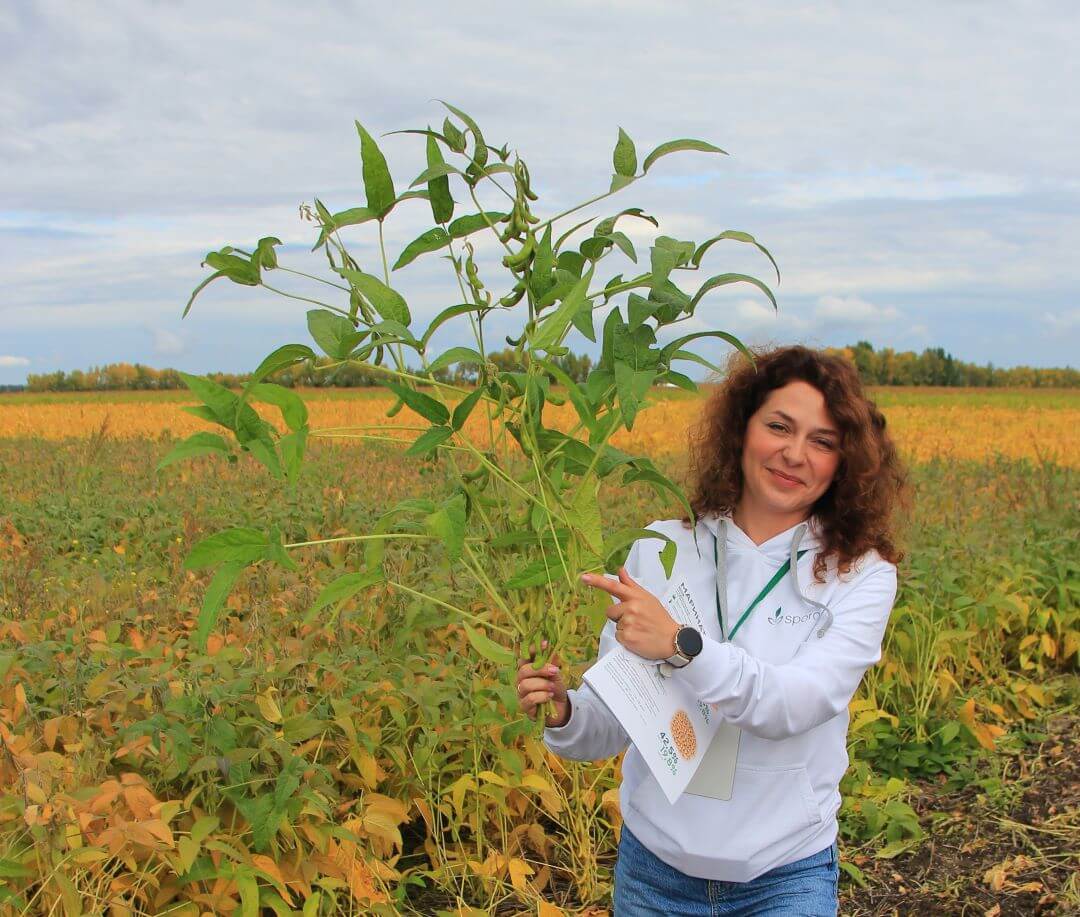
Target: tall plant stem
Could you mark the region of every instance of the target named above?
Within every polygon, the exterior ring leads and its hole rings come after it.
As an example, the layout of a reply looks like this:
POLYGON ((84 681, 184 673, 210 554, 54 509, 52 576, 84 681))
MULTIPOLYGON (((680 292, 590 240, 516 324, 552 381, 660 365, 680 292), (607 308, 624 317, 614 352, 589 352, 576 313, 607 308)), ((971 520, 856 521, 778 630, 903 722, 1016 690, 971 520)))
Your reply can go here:
POLYGON ((386 580, 387 585, 401 590, 416 597, 432 602, 456 613, 476 623, 510 637, 514 636, 513 632, 506 628, 484 619, 428 594, 392 580, 386 580))
POLYGON ((521 633, 523 625, 509 607, 482 568, 472 549, 465 545, 464 554, 468 556, 469 560, 465 567, 470 570, 474 577, 489 594, 501 610, 521 633))
MULTIPOLYGON (((317 545, 356 541, 398 539, 442 540, 436 536, 417 533, 377 533, 365 535, 346 536, 295 543, 287 543, 282 546, 288 548, 297 548, 317 545)), ((477 536, 467 536, 466 540, 484 541, 477 536)))
POLYGON ((538 233, 549 225, 560 219, 565 217, 593 204, 612 196, 630 185, 633 182, 629 182, 621 188, 601 194, 595 197, 558 214, 541 223, 534 227, 534 232, 538 233))

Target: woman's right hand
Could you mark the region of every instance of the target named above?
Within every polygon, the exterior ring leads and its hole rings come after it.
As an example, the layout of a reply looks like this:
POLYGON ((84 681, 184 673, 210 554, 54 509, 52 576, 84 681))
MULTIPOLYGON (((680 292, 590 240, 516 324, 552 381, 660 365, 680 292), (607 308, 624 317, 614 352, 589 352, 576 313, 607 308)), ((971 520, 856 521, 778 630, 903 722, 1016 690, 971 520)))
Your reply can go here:
MULTIPOLYGON (((561 672, 561 660, 557 654, 553 654, 547 664, 538 670, 533 668, 533 658, 519 660, 517 679, 517 693, 522 710, 530 719, 536 716, 538 705, 551 702, 551 711, 545 719, 545 725, 549 727, 558 727, 564 725, 569 720, 571 706, 561 672)), ((543 645, 546 649, 546 640, 543 645)))

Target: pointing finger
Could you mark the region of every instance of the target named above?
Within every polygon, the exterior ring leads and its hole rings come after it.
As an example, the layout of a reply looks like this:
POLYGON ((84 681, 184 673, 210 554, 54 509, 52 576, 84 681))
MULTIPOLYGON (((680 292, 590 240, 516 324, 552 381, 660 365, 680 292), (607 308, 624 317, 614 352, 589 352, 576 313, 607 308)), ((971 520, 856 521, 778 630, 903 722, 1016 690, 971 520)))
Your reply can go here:
POLYGON ((625 567, 626 566, 621 566, 618 571, 619 581, 625 585, 632 588, 641 588, 637 582, 631 577, 625 567))
POLYGON ((606 577, 592 574, 582 574, 581 581, 586 585, 598 588, 612 595, 621 600, 631 597, 631 588, 620 581, 612 581, 606 577))

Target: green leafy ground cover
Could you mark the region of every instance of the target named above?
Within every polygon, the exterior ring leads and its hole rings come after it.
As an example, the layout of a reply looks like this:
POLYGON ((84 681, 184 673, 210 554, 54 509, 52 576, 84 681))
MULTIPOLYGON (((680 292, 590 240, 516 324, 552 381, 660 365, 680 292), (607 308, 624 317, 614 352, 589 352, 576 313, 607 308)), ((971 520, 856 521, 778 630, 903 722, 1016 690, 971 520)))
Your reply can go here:
MULTIPOLYGON (((197 540, 228 525, 279 526, 289 542, 369 529, 387 501, 426 493, 439 474, 377 447, 315 447, 295 492, 249 464, 241 469, 205 461, 155 474, 169 442, 100 438, 62 442, 0 440, 0 894, 14 912, 227 913, 372 913, 457 911, 555 914, 607 907, 617 825, 617 765, 563 765, 540 748, 532 725, 515 717, 510 675, 471 655, 460 623, 429 603, 382 590, 308 616, 321 584, 357 566, 363 550, 347 543, 315 546, 301 556, 299 572, 259 566, 242 578, 221 636, 199 653, 191 636, 208 577, 183 570, 182 561, 197 540)), ((1076 705, 1080 580, 1076 472, 1049 464, 938 462, 916 466, 917 509, 883 661, 870 674, 852 709, 851 755, 842 820, 846 913, 971 913, 971 903, 1003 913, 1067 912, 1078 906, 1075 785, 1056 783, 1076 748, 1062 731, 1076 705)), ((645 492, 612 490, 607 506, 645 522, 676 512, 645 492)), ((405 547, 387 554, 397 580, 424 582, 441 556, 405 547)), ((581 633, 569 650, 579 674, 594 653, 594 635, 581 633)), ((663 468, 681 482, 683 468, 663 468)))

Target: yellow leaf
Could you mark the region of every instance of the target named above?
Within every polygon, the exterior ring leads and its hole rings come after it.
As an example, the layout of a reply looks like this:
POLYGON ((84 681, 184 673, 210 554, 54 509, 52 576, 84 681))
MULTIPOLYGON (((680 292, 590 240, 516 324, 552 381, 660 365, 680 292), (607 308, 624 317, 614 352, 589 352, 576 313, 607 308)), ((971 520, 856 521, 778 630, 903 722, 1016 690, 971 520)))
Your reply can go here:
POLYGON ((256 696, 256 705, 263 716, 268 722, 276 724, 280 723, 282 719, 282 714, 278 705, 274 699, 267 694, 256 696))
POLYGON ((1049 634, 1043 633, 1041 637, 1041 647, 1044 654, 1050 658, 1056 658, 1057 654, 1057 645, 1053 638, 1049 634))
POLYGON ((541 900, 538 906, 538 917, 564 917, 565 913, 562 909, 551 903, 541 900))
POLYGON ((287 888, 284 876, 276 862, 268 856, 260 854, 252 855, 252 865, 269 876, 277 883, 279 892, 285 900, 287 904, 292 905, 291 895, 287 888))
POLYGON ((478 775, 481 779, 488 783, 494 784, 503 787, 509 787, 509 784, 507 780, 491 770, 480 771, 478 775))
POLYGON ((525 891, 527 884, 527 877, 534 874, 533 868, 523 860, 519 858, 511 858, 509 862, 509 871, 512 885, 519 891, 525 891))
POLYGON ((520 785, 523 787, 543 792, 552 792, 553 788, 549 782, 539 775, 534 773, 530 773, 523 777, 520 785))

